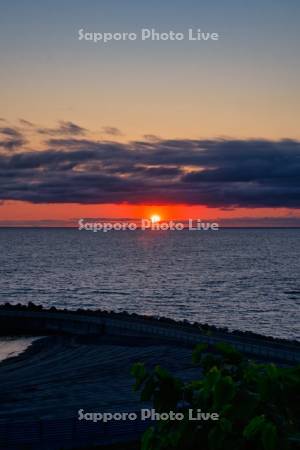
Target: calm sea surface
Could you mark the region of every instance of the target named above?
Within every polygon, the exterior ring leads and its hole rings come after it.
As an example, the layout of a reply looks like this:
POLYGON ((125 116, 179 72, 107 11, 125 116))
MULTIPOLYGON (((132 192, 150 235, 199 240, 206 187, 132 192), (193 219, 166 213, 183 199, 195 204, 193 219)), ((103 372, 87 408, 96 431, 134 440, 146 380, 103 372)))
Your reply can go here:
POLYGON ((81 307, 133 312, 150 315, 158 315, 228 327, 232 329, 250 330, 268 335, 300 339, 300 230, 290 229, 256 229, 222 230, 213 232, 179 231, 175 232, 145 231, 97 233, 67 229, 0 229, 0 302, 26 303, 30 301, 47 306, 74 308, 81 307))

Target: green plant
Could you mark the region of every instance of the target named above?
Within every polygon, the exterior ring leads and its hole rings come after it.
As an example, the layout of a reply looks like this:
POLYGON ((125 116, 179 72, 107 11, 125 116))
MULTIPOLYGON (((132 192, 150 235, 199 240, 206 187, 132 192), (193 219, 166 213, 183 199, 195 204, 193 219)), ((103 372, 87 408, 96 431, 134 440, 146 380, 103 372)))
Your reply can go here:
POLYGON ((250 450, 284 450, 297 448, 299 444, 299 407, 300 367, 280 368, 272 364, 258 364, 248 360, 233 348, 225 344, 219 344, 212 348, 200 343, 193 352, 193 362, 199 366, 199 378, 190 382, 185 383, 158 366, 149 373, 142 363, 135 364, 131 370, 136 380, 134 389, 141 391, 141 400, 153 402, 154 409, 158 412, 180 411, 183 415, 183 419, 178 421, 171 420, 155 422, 155 426, 149 427, 142 437, 142 450, 250 450), (207 413, 219 413, 219 420, 190 420, 190 411, 199 411, 207 413))

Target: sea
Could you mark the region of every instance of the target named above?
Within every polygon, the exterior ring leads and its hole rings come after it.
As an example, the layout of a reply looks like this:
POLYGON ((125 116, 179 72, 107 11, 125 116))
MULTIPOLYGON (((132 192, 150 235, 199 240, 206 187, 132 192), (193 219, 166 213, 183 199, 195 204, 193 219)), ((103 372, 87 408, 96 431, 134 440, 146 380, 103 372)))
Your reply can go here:
POLYGON ((275 337, 300 340, 300 229, 221 229, 217 231, 155 231, 147 230, 99 232, 81 231, 76 229, 40 228, 0 228, 0 303, 25 303, 32 302, 48 307, 76 309, 83 308, 128 312, 210 324, 219 327, 254 332, 275 337))

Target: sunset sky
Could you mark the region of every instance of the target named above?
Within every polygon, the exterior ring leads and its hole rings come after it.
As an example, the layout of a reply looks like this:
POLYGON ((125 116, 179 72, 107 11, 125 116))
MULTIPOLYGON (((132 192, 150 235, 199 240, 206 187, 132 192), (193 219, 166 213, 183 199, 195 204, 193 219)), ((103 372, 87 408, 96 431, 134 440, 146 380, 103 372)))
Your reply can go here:
POLYGON ((281 225, 300 226, 300 49, 300 0, 216 0, 212 2, 199 0, 174 0, 145 2, 140 0, 43 0, 12 1, 0 0, 0 225, 67 225, 81 217, 139 218, 158 213, 164 219, 223 219, 226 225, 281 225), (220 40, 207 42, 175 41, 140 41, 97 43, 77 40, 80 28, 94 32, 139 32, 143 28, 154 28, 162 33, 171 30, 187 33, 188 28, 220 33, 220 40))

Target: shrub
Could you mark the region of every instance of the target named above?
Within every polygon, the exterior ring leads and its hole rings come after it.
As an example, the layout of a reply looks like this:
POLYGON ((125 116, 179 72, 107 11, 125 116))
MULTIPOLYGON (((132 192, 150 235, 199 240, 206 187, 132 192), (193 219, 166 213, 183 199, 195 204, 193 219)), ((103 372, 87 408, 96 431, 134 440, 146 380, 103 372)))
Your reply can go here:
POLYGON ((135 364, 131 370, 136 380, 135 389, 141 391, 141 401, 152 401, 154 409, 160 413, 174 411, 183 413, 183 421, 158 421, 145 432, 142 439, 142 450, 263 450, 283 450, 299 448, 299 407, 300 367, 280 368, 272 364, 259 364, 248 360, 233 348, 225 344, 219 344, 212 348, 200 343, 193 352, 193 363, 199 366, 199 378, 189 382, 183 382, 159 366, 149 372, 142 363, 135 364), (219 421, 205 420, 193 421, 189 420, 189 410, 195 411, 200 410, 207 413, 219 413, 219 421))

